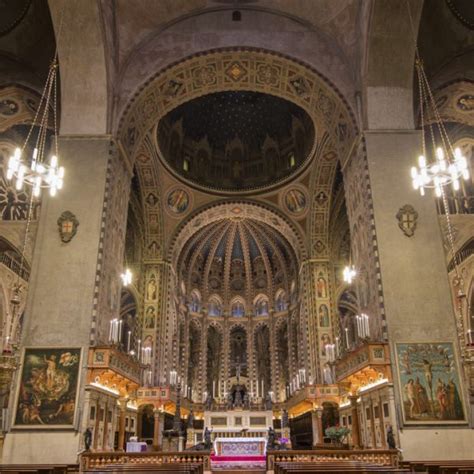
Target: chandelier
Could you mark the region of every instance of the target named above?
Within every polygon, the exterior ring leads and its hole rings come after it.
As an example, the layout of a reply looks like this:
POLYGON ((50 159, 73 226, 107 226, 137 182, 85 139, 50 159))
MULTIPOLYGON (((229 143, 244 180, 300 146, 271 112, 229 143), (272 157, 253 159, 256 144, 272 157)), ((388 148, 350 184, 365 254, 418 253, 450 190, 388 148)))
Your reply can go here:
POLYGON ((418 159, 418 166, 411 167, 411 176, 414 189, 419 190, 421 195, 425 195, 425 188, 433 188, 437 197, 443 197, 443 188, 450 184, 454 191, 460 190, 460 179, 469 180, 469 172, 466 158, 462 154, 459 148, 454 149, 440 115, 420 58, 417 50, 417 57, 415 65, 417 71, 420 106, 420 116, 422 132, 422 153, 418 159), (430 149, 428 153, 426 141, 427 130, 431 138, 430 149), (433 117, 435 121, 425 125, 425 116, 433 117))
POLYGON ((352 265, 344 267, 343 272, 343 279, 345 283, 351 284, 353 280, 356 276, 357 272, 354 266, 352 265))
POLYGON ((21 147, 17 147, 8 162, 6 177, 9 181, 15 178, 15 186, 17 190, 22 190, 25 185, 31 187, 33 196, 39 197, 43 188, 48 188, 51 196, 55 196, 58 190, 62 189, 64 176, 64 168, 58 165, 58 141, 57 114, 58 58, 57 52, 49 68, 45 86, 36 112, 25 141, 21 147), (52 121, 54 133, 52 147, 54 151, 47 164, 47 152, 48 126, 52 121), (24 157, 27 148, 32 146, 33 150, 29 158, 24 157), (32 138, 36 133, 36 139, 32 138))

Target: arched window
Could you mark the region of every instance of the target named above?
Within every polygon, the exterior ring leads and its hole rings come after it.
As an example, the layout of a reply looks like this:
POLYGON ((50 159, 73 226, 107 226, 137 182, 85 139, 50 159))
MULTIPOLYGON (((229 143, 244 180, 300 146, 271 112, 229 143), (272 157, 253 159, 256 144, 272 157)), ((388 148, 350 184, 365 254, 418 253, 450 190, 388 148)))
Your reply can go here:
POLYGON ((190 311, 193 312, 199 312, 201 308, 201 300, 200 295, 195 289, 191 294, 191 301, 189 307, 190 311))
POLYGON ((255 306, 255 312, 256 316, 268 315, 269 309, 268 300, 264 297, 259 297, 256 299, 255 306))
POLYGON ((285 311, 287 308, 286 295, 284 291, 283 290, 279 290, 276 294, 275 303, 275 308, 277 312, 285 311))
POLYGON ((219 299, 215 297, 214 297, 210 299, 208 306, 208 315, 211 316, 221 316, 222 314, 222 305, 219 299))
POLYGON ((231 316, 236 317, 243 317, 245 314, 245 307, 242 301, 239 299, 240 300, 236 300, 232 303, 231 310, 231 316))

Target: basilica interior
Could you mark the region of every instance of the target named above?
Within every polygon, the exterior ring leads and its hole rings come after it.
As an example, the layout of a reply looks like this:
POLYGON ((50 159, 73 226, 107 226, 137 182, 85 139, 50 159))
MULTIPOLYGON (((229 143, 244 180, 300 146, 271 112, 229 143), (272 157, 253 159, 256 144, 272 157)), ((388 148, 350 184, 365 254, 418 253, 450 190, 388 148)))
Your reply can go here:
POLYGON ((108 465, 198 463, 197 472, 291 472, 285 463, 324 462, 368 462, 385 466, 385 473, 413 460, 474 463, 474 45, 474 2, 458 0, 8 0, 0 3, 0 468, 21 465, 77 465, 80 470, 105 469, 108 465))

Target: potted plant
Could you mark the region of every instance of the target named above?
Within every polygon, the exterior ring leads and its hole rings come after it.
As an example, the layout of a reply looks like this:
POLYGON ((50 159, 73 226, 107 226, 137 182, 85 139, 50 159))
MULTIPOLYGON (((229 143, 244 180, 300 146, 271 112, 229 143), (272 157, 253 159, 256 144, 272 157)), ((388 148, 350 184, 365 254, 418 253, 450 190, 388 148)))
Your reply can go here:
POLYGON ((339 447, 344 447, 344 442, 347 436, 350 432, 350 429, 344 426, 337 425, 328 428, 324 431, 326 436, 331 439, 331 443, 339 447))

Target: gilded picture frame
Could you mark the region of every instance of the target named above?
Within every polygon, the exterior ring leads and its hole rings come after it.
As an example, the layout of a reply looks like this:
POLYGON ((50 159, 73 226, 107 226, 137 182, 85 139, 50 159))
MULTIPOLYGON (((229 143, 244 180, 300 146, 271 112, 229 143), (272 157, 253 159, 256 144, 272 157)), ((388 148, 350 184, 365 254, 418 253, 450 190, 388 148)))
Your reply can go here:
POLYGON ((19 381, 18 382, 13 413, 12 428, 17 429, 33 430, 74 429, 76 421, 79 391, 80 371, 82 363, 82 348, 76 347, 25 347, 22 352, 19 381))
POLYGON ((467 423, 463 388, 456 354, 452 342, 411 342, 403 343, 395 343, 396 357, 397 361, 396 366, 400 392, 401 408, 404 425, 444 425, 463 424, 467 423))

